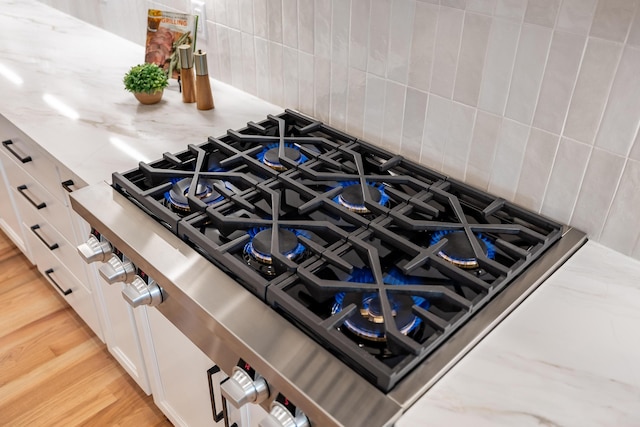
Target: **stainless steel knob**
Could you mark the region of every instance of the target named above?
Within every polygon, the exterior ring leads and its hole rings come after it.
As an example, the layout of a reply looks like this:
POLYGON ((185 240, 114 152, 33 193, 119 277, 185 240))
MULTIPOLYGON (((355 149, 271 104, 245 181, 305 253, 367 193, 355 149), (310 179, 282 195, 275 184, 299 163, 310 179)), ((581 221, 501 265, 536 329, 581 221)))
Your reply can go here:
POLYGON ((148 283, 147 283, 137 275, 132 282, 123 289, 122 294, 123 298, 134 308, 141 305, 156 306, 162 302, 164 298, 163 295, 162 290, 159 285, 152 280, 148 283))
POLYGON ((265 379, 261 376, 257 375, 255 380, 245 371, 238 367, 235 367, 231 377, 226 381, 221 384, 221 394, 236 407, 239 408, 248 403, 253 403, 258 404, 265 400, 269 395, 268 385, 265 379))
POLYGON ((110 284, 121 282, 129 283, 133 281, 136 276, 136 268, 130 261, 126 260, 123 261, 113 254, 108 261, 99 268, 100 275, 110 284))
POLYGON ((303 412, 296 408, 294 416, 285 406, 275 400, 271 407, 270 413, 267 417, 259 422, 259 427, 310 427, 309 420, 303 412))
POLYGON ((99 261, 104 262, 108 260, 112 253, 112 248, 109 242, 105 241, 101 241, 92 235, 86 242, 78 246, 77 249, 79 253, 86 263, 91 263, 99 261))

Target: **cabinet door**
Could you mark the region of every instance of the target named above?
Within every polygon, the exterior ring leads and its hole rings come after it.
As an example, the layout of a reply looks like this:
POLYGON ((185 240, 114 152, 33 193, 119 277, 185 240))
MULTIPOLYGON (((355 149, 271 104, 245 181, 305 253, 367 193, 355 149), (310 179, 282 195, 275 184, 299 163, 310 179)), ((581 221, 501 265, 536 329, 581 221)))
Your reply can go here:
POLYGON ((0 198, 3 202, 0 205, 0 227, 23 253, 27 253, 25 242, 15 204, 12 193, 9 188, 7 179, 5 173, 4 162, 9 161, 1 151, 0 154, 0 198))
MULTIPOLYGON (((149 324, 150 348, 147 354, 152 360, 147 362, 148 366, 154 365, 155 369, 151 375, 154 401, 175 426, 224 426, 224 420, 214 421, 209 384, 208 372, 215 364, 183 334, 155 308, 147 309, 149 324)), ((229 425, 235 424, 239 427, 248 426, 248 409, 238 411, 229 404, 229 425)), ((211 378, 215 396, 220 397, 219 382, 227 376, 221 372, 211 378)))
POLYGON ((150 394, 151 390, 142 352, 142 348, 137 326, 137 322, 145 322, 146 311, 142 310, 136 314, 123 298, 121 294, 124 284, 120 283, 109 285, 99 275, 94 266, 90 267, 92 276, 96 285, 96 296, 101 309, 102 323, 105 341, 110 352, 142 389, 146 394, 150 394))

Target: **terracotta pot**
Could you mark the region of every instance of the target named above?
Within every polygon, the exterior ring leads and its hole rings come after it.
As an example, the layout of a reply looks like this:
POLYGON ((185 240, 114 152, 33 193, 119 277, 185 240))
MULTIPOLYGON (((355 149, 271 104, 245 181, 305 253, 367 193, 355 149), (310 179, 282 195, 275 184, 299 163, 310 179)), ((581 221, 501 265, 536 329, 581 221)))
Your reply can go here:
POLYGON ((142 104, 148 105, 157 103, 162 99, 163 93, 163 89, 152 94, 144 93, 134 93, 134 95, 138 101, 142 104))

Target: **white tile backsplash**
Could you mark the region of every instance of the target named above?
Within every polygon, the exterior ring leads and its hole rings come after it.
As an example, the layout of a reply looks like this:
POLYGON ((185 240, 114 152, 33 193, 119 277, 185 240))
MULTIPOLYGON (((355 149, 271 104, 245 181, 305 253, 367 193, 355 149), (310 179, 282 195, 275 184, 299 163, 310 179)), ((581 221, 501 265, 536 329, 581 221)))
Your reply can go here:
MULTIPOLYGON (((207 52, 211 76, 282 106, 297 109, 390 150, 565 223, 572 224, 611 247, 640 259, 640 223, 634 214, 640 209, 640 135, 640 10, 636 0, 206 0, 208 38, 197 45, 207 52)), ((126 3, 92 0, 85 2, 52 2, 55 7, 143 45, 146 10, 150 6, 185 12, 191 9, 189 0, 138 0, 126 3)))

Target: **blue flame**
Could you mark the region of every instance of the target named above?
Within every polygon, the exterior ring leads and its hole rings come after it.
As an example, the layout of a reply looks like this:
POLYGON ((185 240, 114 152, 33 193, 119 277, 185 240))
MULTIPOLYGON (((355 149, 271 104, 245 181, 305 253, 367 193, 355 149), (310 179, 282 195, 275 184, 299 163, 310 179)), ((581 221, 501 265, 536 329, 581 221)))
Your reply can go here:
MULTIPOLYGON (((487 251, 486 256, 490 259, 495 259, 495 246, 489 239, 489 238, 480 233, 475 233, 475 236, 480 240, 485 243, 487 251)), ((458 232, 464 232, 460 230, 439 230, 432 235, 430 242, 430 246, 434 245, 451 233, 458 232)))
MULTIPOLYGON (((261 253, 254 248, 253 244, 253 240, 256 235, 262 231, 271 229, 271 227, 254 227, 246 231, 250 237, 250 241, 245 245, 244 249, 245 253, 250 253, 248 254, 256 253, 260 254, 260 256, 266 259, 271 259, 271 255, 261 253)), ((292 259, 302 254, 305 250, 305 246, 299 242, 293 250, 282 254, 291 259, 292 259)), ((303 230, 287 228, 281 228, 284 230, 290 231, 294 233, 296 237, 301 236, 305 237, 309 239, 311 238, 310 234, 307 231, 303 230)))
MULTIPOLYGON (((384 206, 389 202, 389 195, 385 192, 384 183, 377 184, 373 182, 367 182, 367 186, 368 185, 378 190, 380 194, 380 199, 378 202, 379 205, 384 206)), ((360 181, 344 181, 339 183, 340 186, 343 187, 343 191, 348 187, 355 185, 360 185, 360 181)), ((343 204, 340 200, 340 195, 338 195, 332 199, 336 203, 343 205, 343 204)), ((361 208, 365 208, 364 204, 363 206, 355 206, 361 208)))
MULTIPOLYGON (((258 153, 256 157, 261 163, 265 163, 265 156, 268 151, 275 148, 279 148, 279 143, 271 143, 264 146, 262 151, 258 153)), ((285 148, 291 148, 296 150, 300 153, 300 157, 297 162, 299 165, 309 160, 302 152, 300 152, 300 148, 292 143, 285 143, 285 148)), ((279 165, 284 166, 285 165, 279 165)))

